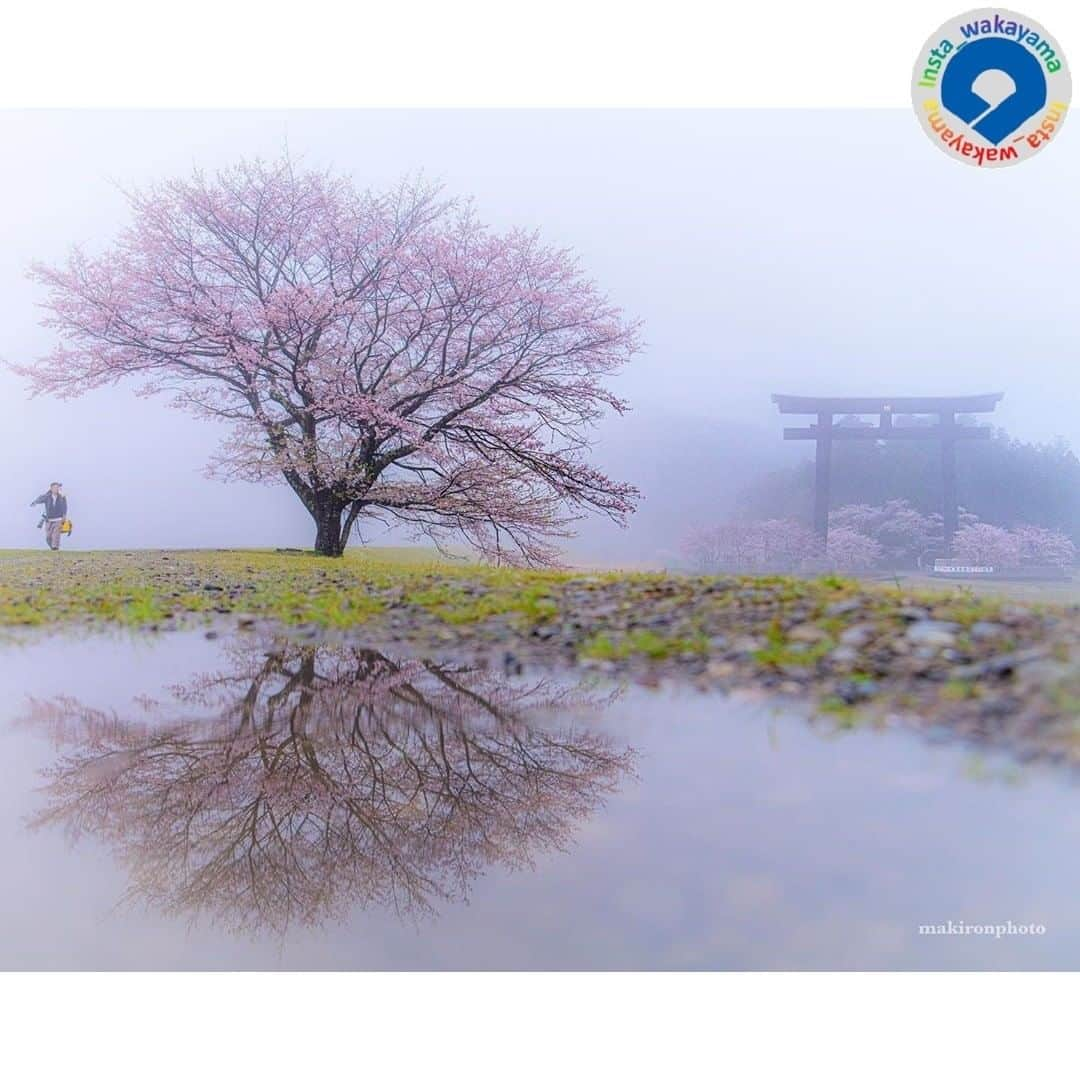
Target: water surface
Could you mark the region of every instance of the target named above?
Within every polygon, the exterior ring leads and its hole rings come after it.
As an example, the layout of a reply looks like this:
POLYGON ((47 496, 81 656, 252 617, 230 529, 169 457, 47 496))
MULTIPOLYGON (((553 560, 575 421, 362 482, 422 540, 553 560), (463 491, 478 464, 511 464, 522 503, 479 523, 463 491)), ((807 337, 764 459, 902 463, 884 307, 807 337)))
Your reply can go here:
POLYGON ((438 969, 1076 968, 1080 963, 1080 872, 1073 854, 1080 831, 1080 791, 1069 776, 894 731, 837 732, 769 705, 694 691, 617 686, 579 675, 509 675, 459 662, 400 656, 356 645, 175 633, 149 638, 36 639, 0 651, 5 696, 0 739, 0 849, 6 886, 0 895, 0 967, 7 969, 438 969), (920 936, 919 925, 949 922, 1043 924, 1039 936, 920 936))

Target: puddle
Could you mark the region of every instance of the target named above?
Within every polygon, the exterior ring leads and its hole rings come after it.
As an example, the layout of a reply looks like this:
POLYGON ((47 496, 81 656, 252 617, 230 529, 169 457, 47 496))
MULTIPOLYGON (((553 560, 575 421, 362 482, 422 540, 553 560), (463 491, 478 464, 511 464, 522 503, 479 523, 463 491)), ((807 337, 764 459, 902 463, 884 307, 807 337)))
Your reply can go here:
POLYGON ((0 849, 6 885, 0 897, 0 967, 7 969, 439 969, 1075 968, 1080 965, 1079 873, 1072 846, 1080 837, 1080 791, 1069 776, 897 732, 835 732, 764 705, 686 690, 621 687, 592 678, 504 673, 353 646, 180 632, 152 638, 41 638, 0 651, 5 696, 0 739, 0 849), (919 934, 919 926, 951 923, 1045 926, 1041 934, 919 934))

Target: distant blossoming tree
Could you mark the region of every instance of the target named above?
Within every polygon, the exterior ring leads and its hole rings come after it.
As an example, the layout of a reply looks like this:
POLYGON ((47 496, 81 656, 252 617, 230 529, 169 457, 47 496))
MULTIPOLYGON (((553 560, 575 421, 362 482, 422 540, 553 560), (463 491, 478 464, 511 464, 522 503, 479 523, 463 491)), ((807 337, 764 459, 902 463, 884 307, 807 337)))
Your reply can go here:
POLYGON ((1072 540, 1061 532, 1023 523, 1010 530, 983 523, 965 526, 959 530, 954 540, 953 553, 956 558, 981 565, 1012 567, 1025 563, 1059 566, 1070 566, 1075 561, 1076 549, 1072 540))
MULTIPOLYGON (((923 515, 903 500, 893 500, 881 505, 850 504, 830 514, 830 527, 824 551, 819 536, 793 518, 729 523, 692 529, 682 540, 682 554, 696 569, 708 573, 728 571, 745 573, 815 571, 865 572, 886 564, 910 561, 941 541, 941 521, 937 515, 923 515)), ((974 515, 962 510, 952 550, 953 557, 968 563, 1011 568, 1025 562, 1068 567, 1076 561, 1076 547, 1066 534, 1034 525, 1019 525, 1011 530, 981 522, 974 515)))
POLYGON ((692 529, 684 536, 681 547, 684 557, 698 570, 708 573, 724 572, 753 573, 836 570, 843 571, 862 571, 871 569, 882 561, 882 546, 874 539, 848 527, 832 528, 824 550, 820 538, 810 528, 793 519, 772 519, 766 521, 732 522, 692 529))
POLYGON ((1012 532, 1018 543, 1020 557, 1022 561, 1046 565, 1067 566, 1074 564, 1076 556, 1076 546, 1068 536, 1061 532, 1032 525, 1021 525, 1014 528, 1012 532))
POLYGON ((839 508, 829 515, 830 535, 836 530, 851 530, 876 541, 882 550, 879 558, 895 564, 913 563, 928 548, 941 541, 942 527, 940 516, 923 514, 903 499, 893 499, 879 505, 851 504, 839 508))
POLYGON ((952 553, 956 559, 975 565, 1002 567, 1017 566, 1021 560, 1021 545, 1015 534, 1003 528, 985 523, 965 525, 958 530, 953 540, 952 553))
POLYGON ((554 558, 556 542, 579 513, 595 509, 621 522, 633 508, 637 491, 602 474, 587 462, 589 428, 607 408, 626 409, 604 383, 638 348, 637 331, 581 272, 569 252, 545 247, 532 232, 489 232, 469 211, 420 184, 405 184, 386 195, 359 194, 347 181, 324 173, 300 172, 287 161, 245 163, 212 179, 198 174, 129 196, 133 221, 111 249, 94 258, 76 251, 64 267, 35 266, 31 274, 48 288, 46 322, 62 339, 50 356, 21 368, 37 391, 69 397, 132 375, 146 392, 171 391, 179 404, 232 427, 215 466, 237 479, 286 481, 315 520, 317 552, 340 556, 356 522, 368 518, 403 524, 437 541, 459 537, 498 562, 542 563, 554 558))
POLYGON ((695 528, 685 536, 681 545, 684 556, 699 570, 706 572, 729 571, 747 573, 776 572, 799 570, 820 555, 820 539, 807 527, 790 519, 773 519, 759 522, 731 522, 713 526, 695 528))
POLYGON ((850 572, 871 570, 882 562, 883 554, 882 546, 876 539, 848 527, 831 528, 827 539, 825 561, 828 567, 835 570, 850 572))

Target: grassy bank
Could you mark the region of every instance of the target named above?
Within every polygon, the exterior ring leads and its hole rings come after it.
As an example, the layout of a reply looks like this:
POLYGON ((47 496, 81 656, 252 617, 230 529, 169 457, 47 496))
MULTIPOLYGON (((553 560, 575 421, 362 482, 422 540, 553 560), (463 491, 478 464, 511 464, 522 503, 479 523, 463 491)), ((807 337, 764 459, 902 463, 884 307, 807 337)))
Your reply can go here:
POLYGON ((258 550, 213 550, 62 552, 1 551, 0 556, 0 625, 11 626, 105 623, 150 627, 194 616, 233 615, 336 628, 350 628, 401 604, 439 613, 449 621, 468 621, 508 611, 530 611, 532 597, 538 597, 567 575, 501 570, 439 557, 425 548, 383 548, 351 552, 343 559, 331 560, 302 552, 258 550))
POLYGON ((841 727, 898 717, 918 727, 943 724, 963 734, 1080 762, 1080 615, 1075 607, 1018 603, 1010 597, 956 588, 922 589, 903 582, 869 584, 839 578, 701 577, 648 573, 514 571, 443 559, 412 549, 362 549, 338 560, 273 551, 0 552, 0 628, 125 627, 147 633, 229 617, 242 628, 306 627, 312 637, 333 630, 382 646, 396 644, 433 655, 449 651, 477 662, 502 664, 509 674, 537 665, 578 665, 647 682, 669 677, 710 689, 752 689, 812 703, 841 727))
MULTIPOLYGON (((656 640, 667 625, 663 616, 683 612, 678 627, 697 631, 678 643, 704 648, 696 639, 712 633, 717 616, 750 631, 766 616, 784 621, 796 615, 831 637, 843 630, 845 621, 834 613, 845 599, 859 598, 862 613, 884 616, 903 604, 920 603, 933 608, 934 616, 964 626, 994 618, 1013 597, 1004 590, 987 591, 904 582, 867 584, 831 576, 814 579, 781 577, 716 578, 649 572, 531 571, 491 567, 418 548, 356 549, 337 561, 291 550, 270 550, 0 551, 0 626, 32 626, 98 623, 149 627, 197 616, 230 615, 341 629, 356 627, 393 611, 432 617, 445 624, 462 626, 509 615, 522 627, 574 616, 593 624, 597 613, 611 617, 613 640, 597 634, 586 643, 594 656, 659 653, 656 640), (630 619, 631 638, 618 636, 620 617, 636 611, 641 620, 630 619)), ((783 652, 774 629, 768 647, 783 652)))
POLYGON ((774 608, 777 617, 797 613, 817 621, 826 633, 840 625, 824 611, 843 597, 860 596, 883 613, 903 599, 926 597, 943 616, 967 624, 991 616, 1000 608, 1001 596, 977 597, 955 588, 951 592, 864 585, 833 577, 811 580, 778 577, 721 579, 643 572, 522 571, 444 558, 425 548, 376 548, 353 551, 336 561, 301 552, 264 550, 0 551, 0 626, 36 626, 97 623, 149 627, 197 616, 233 615, 344 630, 394 612, 430 617, 452 627, 510 616, 520 628, 572 616, 593 623, 597 610, 610 616, 612 638, 596 633, 584 645, 594 656, 667 653, 660 645, 666 623, 652 616, 684 612, 676 645, 703 649, 716 616, 735 617, 748 629, 774 608), (639 608, 642 626, 629 625, 630 637, 618 635, 621 617, 639 608))

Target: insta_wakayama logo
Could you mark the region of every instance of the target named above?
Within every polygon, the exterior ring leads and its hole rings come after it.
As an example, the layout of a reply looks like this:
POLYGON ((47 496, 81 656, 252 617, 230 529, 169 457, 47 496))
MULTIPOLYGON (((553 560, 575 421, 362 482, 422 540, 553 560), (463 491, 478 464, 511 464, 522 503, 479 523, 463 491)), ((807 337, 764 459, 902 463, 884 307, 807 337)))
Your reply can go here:
POLYGON ((982 167, 998 167, 1015 164, 1039 154, 1059 134, 1071 100, 1071 78, 1060 43, 1034 19, 1006 9, 977 9, 950 19, 929 37, 916 61, 912 81, 913 104, 922 128, 939 148, 959 162, 982 167))

